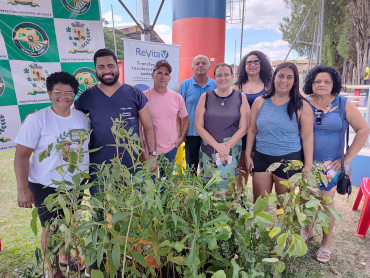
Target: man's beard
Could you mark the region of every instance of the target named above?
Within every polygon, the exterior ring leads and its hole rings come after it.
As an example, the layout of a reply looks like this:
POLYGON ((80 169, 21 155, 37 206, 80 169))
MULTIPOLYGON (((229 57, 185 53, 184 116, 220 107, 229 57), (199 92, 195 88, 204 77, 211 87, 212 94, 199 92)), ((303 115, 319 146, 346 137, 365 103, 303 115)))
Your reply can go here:
POLYGON ((103 84, 107 86, 111 86, 115 84, 117 81, 119 77, 119 72, 116 73, 118 74, 113 74, 113 76, 114 76, 112 80, 108 81, 105 81, 103 77, 104 76, 101 76, 97 75, 98 80, 103 84))

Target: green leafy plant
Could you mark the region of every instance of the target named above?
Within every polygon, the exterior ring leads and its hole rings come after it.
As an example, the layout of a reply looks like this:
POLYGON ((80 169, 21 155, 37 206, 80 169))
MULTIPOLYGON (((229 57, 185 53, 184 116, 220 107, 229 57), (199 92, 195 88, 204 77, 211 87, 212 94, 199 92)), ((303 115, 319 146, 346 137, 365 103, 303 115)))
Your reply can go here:
MULTIPOLYGON (((206 173, 194 176, 189 169, 184 169, 160 157, 158 163, 164 170, 165 174, 162 178, 154 177, 148 162, 141 163, 138 157, 141 152, 138 136, 132 130, 126 131, 123 119, 115 119, 111 129, 114 136, 118 155, 108 163, 97 165, 95 174, 98 178, 93 182, 81 183, 81 179, 86 179, 90 176, 81 169, 82 155, 96 150, 85 151, 79 148, 68 153, 69 164, 56 168, 62 176, 72 175, 72 182, 65 180, 53 183, 60 185, 58 193, 48 197, 45 202, 49 210, 63 210, 64 217, 56 219, 48 224, 52 231, 46 258, 53 259, 60 246, 65 253, 71 252, 87 266, 96 265, 95 269, 91 270, 92 277, 114 277, 118 275, 128 277, 264 277, 269 275, 277 277, 293 263, 293 258, 304 255, 308 248, 300 236, 300 230, 312 222, 311 217, 316 217, 316 222, 327 229, 330 218, 319 198, 320 191, 317 185, 326 177, 322 174, 323 166, 317 165, 310 172, 294 174, 285 184, 289 190, 283 195, 270 194, 264 198, 259 197, 254 204, 246 197, 246 187, 242 188, 235 187, 235 182, 231 177, 228 194, 221 196, 217 195, 217 185, 221 180, 220 173, 212 168, 206 173), (104 185, 104 190, 94 196, 90 196, 84 192, 92 185, 104 185), (122 149, 132 158, 132 168, 122 164, 119 156, 122 149), (68 192, 66 185, 70 185, 74 188, 68 192), (81 202, 80 196, 86 197, 81 202)), ((299 161, 289 161, 285 163, 285 169, 300 169, 304 166, 299 161)), ((64 152, 60 143, 41 154, 41 158, 47 157, 52 149, 64 152)), ((278 167, 282 164, 273 164, 270 170, 278 167)), ((340 217, 333 209, 333 214, 340 217)))

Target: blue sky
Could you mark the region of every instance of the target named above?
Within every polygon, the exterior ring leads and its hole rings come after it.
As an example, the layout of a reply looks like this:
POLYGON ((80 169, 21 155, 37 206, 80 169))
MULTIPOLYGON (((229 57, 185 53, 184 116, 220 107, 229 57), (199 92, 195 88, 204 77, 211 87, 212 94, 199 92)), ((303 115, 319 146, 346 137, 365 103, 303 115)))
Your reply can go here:
MULTIPOLYGON (((284 16, 288 16, 290 12, 283 2, 283 0, 247 0, 245 8, 245 20, 243 38, 243 55, 253 50, 259 50, 265 53, 269 56, 271 61, 284 59, 289 49, 289 43, 282 41, 282 33, 278 30, 279 24, 284 16)), ((234 55, 236 64, 239 64, 240 54, 241 28, 241 23, 232 24, 227 22, 226 28, 225 53, 225 62, 230 64, 234 63, 234 55), (235 40, 236 42, 236 53, 235 50, 235 40)), ((117 0, 100 0, 101 10, 102 16, 112 25, 111 3, 113 6, 115 27, 123 27, 135 25, 135 23, 117 0)), ((166 43, 172 44, 172 0, 166 0, 161 11, 154 29, 166 43)), ((122 0, 139 22, 140 14, 139 0, 122 0)), ((238 4, 234 4, 233 8, 227 7, 227 21, 231 18, 235 21, 241 17, 240 10, 238 4)), ((150 16, 151 23, 153 22, 161 1, 159 0, 149 0, 150 16)), ((293 52, 289 57, 289 59, 297 58, 293 52)))

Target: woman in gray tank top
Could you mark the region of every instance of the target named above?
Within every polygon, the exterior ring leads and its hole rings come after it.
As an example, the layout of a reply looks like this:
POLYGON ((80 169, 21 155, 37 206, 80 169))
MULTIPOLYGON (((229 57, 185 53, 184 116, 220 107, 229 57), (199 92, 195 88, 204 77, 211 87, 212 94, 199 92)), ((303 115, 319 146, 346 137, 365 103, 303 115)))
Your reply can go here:
POLYGON ((253 180, 253 189, 254 201, 260 196, 264 197, 266 192, 271 194, 274 183, 276 194, 282 194, 286 192, 286 186, 281 184, 280 181, 286 180, 296 172, 290 171, 285 173, 282 166, 272 172, 266 172, 266 169, 273 163, 283 160, 299 160, 303 161, 303 155, 305 167, 312 168, 313 152, 313 112, 308 102, 304 100, 299 91, 299 77, 297 67, 292 63, 285 63, 279 64, 273 75, 271 87, 265 96, 257 98, 252 106, 247 139, 246 152, 247 167, 254 171, 253 180), (256 141, 256 149, 252 160, 252 148, 256 141))
POLYGON ((200 153, 200 164, 201 170, 207 172, 211 165, 221 171, 221 176, 223 179, 217 186, 217 193, 222 194, 227 193, 230 177, 234 177, 237 173, 237 166, 239 162, 241 150, 241 139, 246 133, 248 122, 250 109, 245 95, 238 91, 232 90, 231 85, 233 78, 233 72, 231 67, 227 64, 216 64, 214 75, 217 88, 202 95, 197 106, 195 114, 195 128, 202 139, 200 153))

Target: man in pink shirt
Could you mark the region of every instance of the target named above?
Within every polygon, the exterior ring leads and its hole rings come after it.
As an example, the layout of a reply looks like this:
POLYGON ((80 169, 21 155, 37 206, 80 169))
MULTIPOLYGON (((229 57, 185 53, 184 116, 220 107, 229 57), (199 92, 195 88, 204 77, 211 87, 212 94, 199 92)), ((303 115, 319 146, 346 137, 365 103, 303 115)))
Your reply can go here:
MULTIPOLYGON (((154 82, 154 87, 144 91, 144 93, 148 100, 148 106, 150 114, 152 118, 153 124, 155 130, 157 146, 156 147, 157 154, 164 153, 164 156, 172 163, 175 159, 177 148, 184 142, 189 126, 189 119, 184 100, 181 95, 167 88, 167 86, 171 78, 172 66, 165 60, 158 60, 153 69, 152 77, 154 82), (177 118, 180 118, 180 124, 179 131, 177 127, 177 118)), ((160 171, 160 176, 163 176, 163 171, 160 171)))

